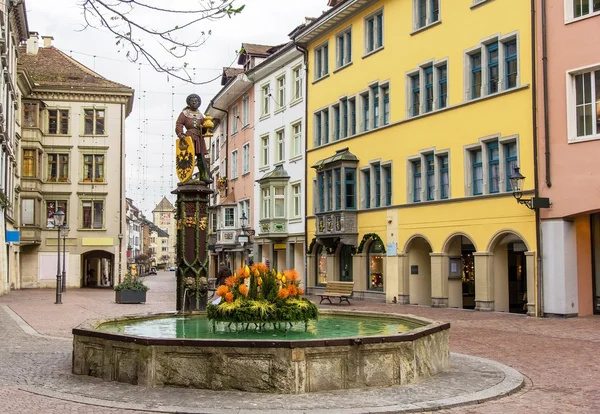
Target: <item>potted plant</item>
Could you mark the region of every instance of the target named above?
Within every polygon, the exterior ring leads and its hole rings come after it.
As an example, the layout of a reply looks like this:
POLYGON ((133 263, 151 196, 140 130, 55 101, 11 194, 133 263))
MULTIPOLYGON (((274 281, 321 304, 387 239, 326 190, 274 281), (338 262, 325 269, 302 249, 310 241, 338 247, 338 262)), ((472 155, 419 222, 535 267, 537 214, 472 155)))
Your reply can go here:
POLYGON ((114 287, 116 294, 116 303, 126 304, 137 303, 146 303, 146 293, 149 289, 140 278, 135 276, 128 272, 122 282, 114 287))

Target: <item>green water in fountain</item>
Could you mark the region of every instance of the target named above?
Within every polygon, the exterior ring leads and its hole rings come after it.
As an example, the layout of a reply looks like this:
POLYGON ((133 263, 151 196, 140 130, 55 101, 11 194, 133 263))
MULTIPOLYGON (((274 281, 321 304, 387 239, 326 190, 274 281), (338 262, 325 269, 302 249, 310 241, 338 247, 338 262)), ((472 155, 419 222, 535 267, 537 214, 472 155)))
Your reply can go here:
POLYGON ((309 321, 306 327, 303 322, 296 323, 286 331, 283 322, 277 330, 270 324, 262 329, 257 329, 254 324, 250 324, 247 330, 245 324, 216 323, 213 331, 213 323, 204 316, 194 316, 190 317, 174 316, 165 318, 124 320, 104 323, 96 328, 101 331, 145 337, 158 338, 203 339, 236 339, 263 340, 281 339, 290 340, 323 339, 391 335, 407 332, 424 325, 419 322, 407 319, 358 316, 321 315, 317 321, 309 321))

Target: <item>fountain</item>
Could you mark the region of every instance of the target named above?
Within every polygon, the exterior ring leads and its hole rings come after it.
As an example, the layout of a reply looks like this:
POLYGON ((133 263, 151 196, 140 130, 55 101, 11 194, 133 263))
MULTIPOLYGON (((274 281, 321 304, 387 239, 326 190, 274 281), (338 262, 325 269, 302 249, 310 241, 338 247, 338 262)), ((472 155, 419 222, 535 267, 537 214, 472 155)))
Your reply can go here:
POLYGON ((175 386, 205 389, 296 394, 324 391, 410 384, 449 369, 449 325, 413 316, 336 310, 318 311, 313 303, 303 298, 297 274, 293 271, 279 273, 261 264, 241 270, 216 291, 220 304, 208 304, 207 213, 208 196, 212 193, 205 163, 206 150, 203 137, 211 133, 212 122, 197 111, 200 98, 191 94, 187 100, 188 106, 177 120, 177 172, 180 182, 173 193, 177 194, 177 312, 90 322, 73 330, 73 373, 97 377, 105 380, 148 386, 175 386), (196 157, 198 158, 199 179, 191 180, 196 157))

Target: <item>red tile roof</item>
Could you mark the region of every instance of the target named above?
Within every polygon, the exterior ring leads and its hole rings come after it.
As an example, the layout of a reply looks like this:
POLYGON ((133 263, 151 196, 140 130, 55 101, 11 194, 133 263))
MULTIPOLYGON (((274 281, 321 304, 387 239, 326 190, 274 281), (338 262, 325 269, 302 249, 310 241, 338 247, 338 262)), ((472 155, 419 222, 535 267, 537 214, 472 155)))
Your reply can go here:
POLYGON ((38 53, 34 55, 26 53, 25 47, 21 47, 18 63, 27 70, 36 86, 61 87, 75 87, 109 89, 132 89, 127 86, 108 80, 70 57, 54 47, 49 47, 39 48, 38 53))

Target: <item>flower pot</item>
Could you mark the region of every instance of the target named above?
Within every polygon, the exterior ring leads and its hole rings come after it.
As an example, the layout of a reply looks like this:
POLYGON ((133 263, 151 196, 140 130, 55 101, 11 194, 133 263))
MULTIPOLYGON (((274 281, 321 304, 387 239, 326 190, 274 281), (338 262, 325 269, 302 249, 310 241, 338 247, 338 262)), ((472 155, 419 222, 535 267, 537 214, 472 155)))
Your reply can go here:
POLYGON ((115 291, 116 295, 116 300, 115 298, 116 303, 126 304, 141 303, 146 303, 146 291, 140 290, 121 290, 119 291, 115 291))

